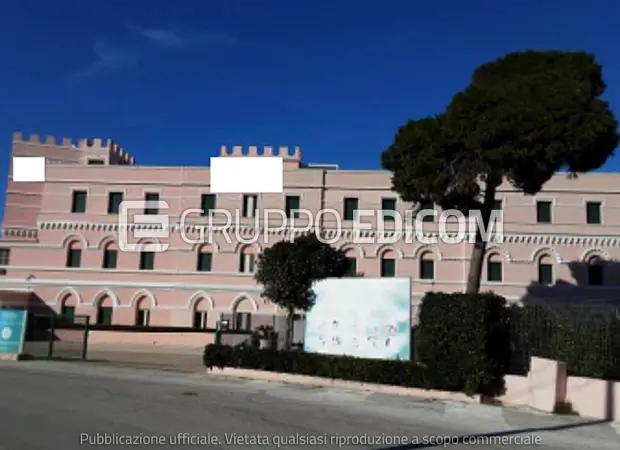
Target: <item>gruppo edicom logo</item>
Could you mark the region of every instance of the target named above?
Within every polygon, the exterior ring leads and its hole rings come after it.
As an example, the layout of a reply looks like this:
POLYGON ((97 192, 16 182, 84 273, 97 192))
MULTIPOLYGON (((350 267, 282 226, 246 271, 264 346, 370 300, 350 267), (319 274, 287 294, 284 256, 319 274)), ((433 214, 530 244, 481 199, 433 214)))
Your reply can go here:
POLYGON ((488 225, 485 229, 480 211, 472 211, 467 217, 459 210, 447 210, 440 213, 434 210, 423 210, 416 213, 411 212, 404 217, 396 211, 370 210, 357 210, 353 221, 342 219, 340 212, 333 209, 325 209, 313 212, 305 209, 298 209, 292 215, 281 209, 264 209, 247 218, 238 210, 234 211, 215 209, 205 216, 201 209, 187 209, 173 222, 168 214, 169 206, 166 201, 123 201, 120 206, 119 217, 119 250, 123 252, 165 252, 169 247, 168 241, 173 233, 179 233, 182 242, 192 245, 213 243, 215 232, 228 243, 252 244, 258 242, 265 244, 281 240, 284 235, 289 241, 304 233, 314 232, 320 241, 329 244, 336 244, 346 236, 346 240, 358 244, 372 243, 393 244, 398 242, 428 244, 442 242, 447 244, 474 243, 478 232, 484 241, 503 242, 503 216, 501 211, 492 211, 488 225), (432 227, 424 220, 433 217, 432 227))
MULTIPOLYGON (((173 233, 179 233, 182 241, 188 244, 214 243, 214 233, 229 243, 254 244, 262 238, 262 243, 269 244, 270 240, 293 239, 301 234, 312 232, 324 243, 336 244, 344 237, 349 241, 362 244, 367 243, 392 244, 397 242, 430 244, 440 242, 458 244, 466 241, 474 242, 478 232, 482 239, 500 243, 503 239, 502 211, 494 211, 486 229, 480 212, 474 211, 466 218, 459 210, 444 211, 440 214, 433 210, 421 211, 416 214, 410 213, 404 219, 397 211, 358 210, 353 220, 343 220, 339 212, 333 209, 313 211, 298 208, 293 215, 278 209, 269 209, 248 211, 210 210, 208 215, 203 216, 200 209, 184 210, 180 216, 167 214, 169 207, 165 201, 123 201, 120 206, 119 217, 119 250, 125 252, 163 252, 167 250, 173 233), (424 217, 434 216, 438 228, 425 226, 424 217)), ((235 148, 231 155, 224 146, 220 157, 210 157, 209 187, 211 194, 242 194, 250 192, 264 194, 283 194, 284 156, 274 157, 270 147, 267 155, 257 156, 257 147, 250 147, 248 156, 243 156, 241 147, 235 148)))

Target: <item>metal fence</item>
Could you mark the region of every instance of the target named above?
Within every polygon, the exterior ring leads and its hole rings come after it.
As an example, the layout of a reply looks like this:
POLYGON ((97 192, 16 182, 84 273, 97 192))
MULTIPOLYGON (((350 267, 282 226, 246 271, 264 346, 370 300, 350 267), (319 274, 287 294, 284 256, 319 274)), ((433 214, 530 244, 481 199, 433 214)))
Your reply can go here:
POLYGON ((522 307, 517 306, 510 308, 511 353, 510 374, 527 374, 530 358, 534 356, 558 360, 566 363, 569 374, 579 376, 620 380, 620 312, 616 307, 601 305, 561 305, 530 305, 522 307))
POLYGON ((87 360, 88 338, 90 324, 90 316, 75 316, 74 321, 69 322, 61 316, 50 314, 44 314, 30 313, 28 317, 26 333, 23 350, 24 356, 38 359, 42 358, 59 359, 74 359, 87 360))

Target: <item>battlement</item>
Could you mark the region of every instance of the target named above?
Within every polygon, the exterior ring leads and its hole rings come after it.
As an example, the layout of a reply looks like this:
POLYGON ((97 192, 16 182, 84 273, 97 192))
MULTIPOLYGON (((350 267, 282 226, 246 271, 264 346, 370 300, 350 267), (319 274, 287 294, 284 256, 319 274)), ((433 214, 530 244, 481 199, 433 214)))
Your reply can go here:
POLYGON ((109 153, 110 164, 115 164, 134 165, 135 161, 133 157, 126 152, 123 148, 119 146, 111 139, 103 139, 99 138, 74 140, 70 138, 65 137, 58 139, 54 136, 40 136, 36 134, 30 134, 25 136, 20 132, 13 132, 13 143, 20 143, 34 145, 40 145, 50 147, 62 147, 84 151, 109 153))
POLYGON ((263 147, 260 153, 258 146, 250 146, 245 149, 241 146, 234 146, 229 150, 226 145, 222 145, 220 151, 220 157, 226 157, 230 156, 235 157, 245 156, 248 157, 254 157, 263 156, 268 157, 272 156, 281 157, 287 160, 301 161, 302 157, 300 147, 295 147, 291 149, 285 146, 279 147, 276 152, 275 147, 267 146, 263 147))

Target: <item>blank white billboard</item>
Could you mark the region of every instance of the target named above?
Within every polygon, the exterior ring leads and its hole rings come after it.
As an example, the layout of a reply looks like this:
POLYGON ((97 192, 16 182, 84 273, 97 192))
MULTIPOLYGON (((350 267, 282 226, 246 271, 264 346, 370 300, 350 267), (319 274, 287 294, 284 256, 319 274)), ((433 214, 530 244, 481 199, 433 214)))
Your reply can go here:
POLYGON ((215 193, 283 193, 283 158, 279 157, 212 157, 210 161, 210 192, 215 193))

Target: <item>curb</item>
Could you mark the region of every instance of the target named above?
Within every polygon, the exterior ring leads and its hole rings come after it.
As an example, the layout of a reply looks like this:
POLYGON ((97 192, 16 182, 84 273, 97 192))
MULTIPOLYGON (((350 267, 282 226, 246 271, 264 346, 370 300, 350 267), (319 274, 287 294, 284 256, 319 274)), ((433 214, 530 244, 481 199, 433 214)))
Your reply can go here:
POLYGON ((342 380, 274 372, 255 370, 231 368, 213 368, 206 370, 207 375, 236 378, 276 382, 318 387, 328 387, 385 394, 390 395, 408 397, 413 397, 420 399, 439 401, 446 401, 473 404, 480 404, 480 397, 477 395, 473 397, 469 397, 462 393, 451 392, 435 390, 428 390, 416 388, 408 388, 397 386, 355 382, 342 380))

